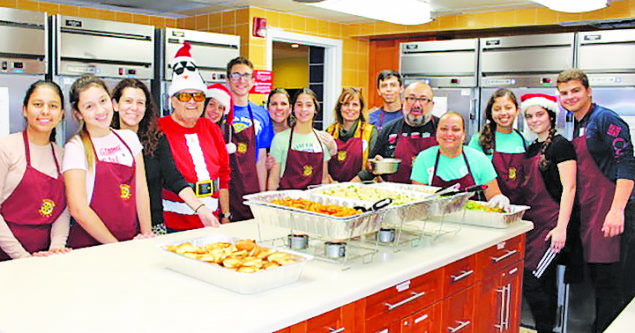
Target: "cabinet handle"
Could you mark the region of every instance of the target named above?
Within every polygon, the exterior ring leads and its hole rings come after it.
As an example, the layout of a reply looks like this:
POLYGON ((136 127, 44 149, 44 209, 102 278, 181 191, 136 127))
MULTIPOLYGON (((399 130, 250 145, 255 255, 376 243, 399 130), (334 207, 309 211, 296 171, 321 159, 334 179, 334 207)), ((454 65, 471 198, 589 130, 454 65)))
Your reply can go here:
POLYGON ((451 333, 454 333, 459 331, 471 324, 471 322, 469 321, 458 321, 458 320, 456 321, 460 324, 458 326, 454 327, 448 327, 448 331, 451 333))
POLYGON ((415 319, 414 318, 414 323, 416 324, 428 318, 429 317, 428 314, 425 314, 421 316, 415 319))
POLYGON ((491 257, 492 261, 495 263, 497 263, 517 253, 519 251, 515 250, 508 250, 505 254, 499 257, 491 257))
POLYGON ((420 293, 412 292, 412 296, 409 297, 397 303, 393 304, 388 303, 384 303, 387 307, 389 312, 390 311, 401 306, 417 299, 425 295, 427 293, 423 292, 420 293))
POLYGON ((345 331, 345 329, 346 328, 342 327, 338 329, 336 329, 328 327, 329 333, 340 333, 345 331))
POLYGON ((506 330, 509 329, 509 323, 511 308, 510 310, 511 300, 511 283, 508 283, 506 287, 507 287, 507 291, 506 308, 505 324, 505 328, 506 330))
POLYGON ((461 274, 457 275, 451 275, 452 283, 455 283, 465 278, 474 273, 473 269, 468 271, 463 271, 461 274))
POLYGON ((495 324, 494 326, 497 330, 501 332, 504 330, 505 324, 505 315, 506 293, 506 286, 504 286, 500 289, 495 290, 497 293, 501 293, 501 299, 499 315, 499 323, 495 324))

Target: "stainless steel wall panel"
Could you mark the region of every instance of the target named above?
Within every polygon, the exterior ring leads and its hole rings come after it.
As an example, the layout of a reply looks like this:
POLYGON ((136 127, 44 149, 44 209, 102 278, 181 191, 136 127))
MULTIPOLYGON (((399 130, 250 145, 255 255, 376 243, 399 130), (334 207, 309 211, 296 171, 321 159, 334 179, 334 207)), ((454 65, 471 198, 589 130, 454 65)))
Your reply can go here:
POLYGON ((5 53, 12 53, 20 55, 29 55, 41 57, 44 57, 46 53, 46 39, 44 27, 40 29, 32 27, 10 26, 0 25, 0 47, 0 52, 5 53))
POLYGON ((60 37, 61 46, 59 55, 63 61, 65 58, 78 59, 89 61, 97 60, 102 61, 139 63, 151 65, 153 61, 154 51, 152 41, 130 39, 126 39, 115 37, 88 35, 69 33, 62 33, 60 37))
POLYGON ((627 30, 599 31, 578 33, 577 42, 577 67, 586 71, 593 72, 635 72, 635 29, 627 30))
POLYGON ((447 53, 422 53, 402 55, 401 60, 401 69, 402 73, 410 75, 427 75, 450 76, 457 76, 475 74, 476 70, 475 66, 476 60, 476 52, 449 52, 447 53))
POLYGON ((556 73, 573 66, 573 52, 571 47, 549 47, 547 48, 517 49, 501 51, 489 51, 481 53, 481 75, 486 76, 499 74, 516 73, 520 73, 524 72, 531 73, 556 73))

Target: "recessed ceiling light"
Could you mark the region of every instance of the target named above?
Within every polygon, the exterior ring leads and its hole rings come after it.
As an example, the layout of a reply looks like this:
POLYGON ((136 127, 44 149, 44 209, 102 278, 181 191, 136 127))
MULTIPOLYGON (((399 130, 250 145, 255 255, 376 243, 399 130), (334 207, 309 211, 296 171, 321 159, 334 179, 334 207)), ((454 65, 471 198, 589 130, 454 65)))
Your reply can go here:
POLYGON ((562 12, 576 13, 592 11, 607 7, 609 0, 530 0, 552 10, 562 12))
POLYGON ((309 5, 357 16, 404 25, 414 25, 423 24, 431 21, 431 7, 428 3, 418 0, 382 0, 326 0, 316 3, 306 3, 309 5))

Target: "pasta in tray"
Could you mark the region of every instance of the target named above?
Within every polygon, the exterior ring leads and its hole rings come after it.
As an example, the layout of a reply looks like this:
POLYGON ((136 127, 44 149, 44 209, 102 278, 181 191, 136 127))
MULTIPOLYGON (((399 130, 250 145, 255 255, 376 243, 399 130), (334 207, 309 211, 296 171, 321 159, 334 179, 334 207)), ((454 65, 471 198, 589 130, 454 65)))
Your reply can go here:
POLYGON ((269 201, 271 203, 294 208, 301 209, 309 211, 333 216, 340 217, 344 217, 356 215, 362 213, 361 211, 356 209, 343 206, 324 204, 309 200, 301 198, 294 198, 286 197, 282 199, 276 199, 269 201))

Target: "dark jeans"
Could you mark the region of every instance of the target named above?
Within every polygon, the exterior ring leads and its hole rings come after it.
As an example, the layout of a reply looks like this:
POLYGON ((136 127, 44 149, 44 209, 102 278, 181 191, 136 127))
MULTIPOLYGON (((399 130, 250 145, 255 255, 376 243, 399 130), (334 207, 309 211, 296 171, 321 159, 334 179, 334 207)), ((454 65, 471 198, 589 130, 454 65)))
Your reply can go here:
POLYGON ((556 278, 557 266, 555 260, 544 272, 540 279, 537 279, 530 270, 525 269, 523 279, 523 296, 526 300, 528 304, 534 320, 536 329, 538 333, 552 333, 555 322, 557 309, 557 283, 556 278))
POLYGON ((622 299, 620 282, 621 272, 621 266, 619 262, 614 263, 588 263, 591 282, 595 292, 595 299, 596 317, 594 325, 594 332, 603 332, 621 311, 622 307, 622 299))
POLYGON ((629 304, 635 295, 635 200, 631 200, 625 208, 624 231, 623 235, 621 237, 620 252, 621 256, 620 260, 622 272, 622 293, 623 297, 622 304, 622 308, 629 304))

